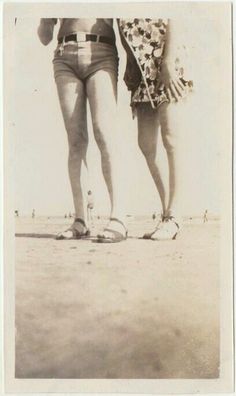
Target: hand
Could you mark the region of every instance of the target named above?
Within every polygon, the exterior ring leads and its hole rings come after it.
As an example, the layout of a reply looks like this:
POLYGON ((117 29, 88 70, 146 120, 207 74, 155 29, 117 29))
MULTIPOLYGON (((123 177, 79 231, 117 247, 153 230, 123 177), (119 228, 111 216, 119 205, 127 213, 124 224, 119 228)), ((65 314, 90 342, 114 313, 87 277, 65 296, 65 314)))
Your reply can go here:
POLYGON ((181 80, 178 77, 175 68, 175 63, 174 61, 170 61, 164 60, 162 63, 161 69, 161 73, 160 77, 161 83, 165 85, 167 97, 170 102, 174 102, 172 101, 178 102, 184 95, 185 97, 185 87, 181 80))
POLYGON ((129 59, 128 57, 125 73, 124 78, 124 80, 129 90, 134 91, 132 90, 136 89, 140 82, 141 78, 141 73, 137 64, 136 60, 133 58, 129 59))

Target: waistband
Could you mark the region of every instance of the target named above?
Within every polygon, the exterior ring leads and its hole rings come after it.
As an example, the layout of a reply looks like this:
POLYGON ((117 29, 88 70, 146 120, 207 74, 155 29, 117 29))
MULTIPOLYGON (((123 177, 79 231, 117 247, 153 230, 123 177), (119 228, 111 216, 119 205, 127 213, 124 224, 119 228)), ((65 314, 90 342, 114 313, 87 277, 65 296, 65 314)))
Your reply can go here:
POLYGON ((94 34, 89 34, 81 32, 76 32, 78 33, 72 34, 58 38, 58 44, 59 44, 71 41, 78 42, 85 42, 89 41, 96 42, 107 43, 105 44, 115 45, 115 39, 105 36, 98 35, 94 34))

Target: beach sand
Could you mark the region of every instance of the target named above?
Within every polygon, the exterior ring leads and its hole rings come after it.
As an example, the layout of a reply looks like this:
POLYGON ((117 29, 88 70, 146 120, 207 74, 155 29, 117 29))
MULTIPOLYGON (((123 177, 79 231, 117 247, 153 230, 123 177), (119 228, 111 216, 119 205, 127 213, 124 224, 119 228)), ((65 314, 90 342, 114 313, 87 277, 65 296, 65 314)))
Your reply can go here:
POLYGON ((128 221, 130 238, 126 241, 118 244, 99 244, 84 240, 60 241, 53 239, 56 233, 64 229, 70 219, 48 218, 16 218, 16 378, 23 378, 162 378, 215 378, 219 376, 219 254, 220 228, 219 221, 211 221, 204 225, 201 221, 187 221, 176 241, 157 242, 137 239, 145 232, 152 229, 154 225, 152 219, 129 217, 128 221))

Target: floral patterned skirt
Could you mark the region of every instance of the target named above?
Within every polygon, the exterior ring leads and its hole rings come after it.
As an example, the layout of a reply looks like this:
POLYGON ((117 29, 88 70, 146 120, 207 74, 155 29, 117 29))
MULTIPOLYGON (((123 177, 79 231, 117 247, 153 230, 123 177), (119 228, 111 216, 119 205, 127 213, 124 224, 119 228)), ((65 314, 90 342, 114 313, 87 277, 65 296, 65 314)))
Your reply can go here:
MULTIPOLYGON (((132 91, 131 100, 131 106, 134 107, 139 103, 150 102, 153 108, 156 108, 164 102, 169 102, 166 92, 165 86, 160 81, 161 66, 163 59, 168 21, 167 19, 136 19, 120 19, 119 26, 125 40, 131 50, 139 68, 141 73, 141 77, 139 85, 132 91)), ((175 62, 176 77, 180 79, 186 88, 186 90, 191 90, 193 85, 192 81, 184 79, 184 69, 180 62, 180 58, 176 55, 175 62)))

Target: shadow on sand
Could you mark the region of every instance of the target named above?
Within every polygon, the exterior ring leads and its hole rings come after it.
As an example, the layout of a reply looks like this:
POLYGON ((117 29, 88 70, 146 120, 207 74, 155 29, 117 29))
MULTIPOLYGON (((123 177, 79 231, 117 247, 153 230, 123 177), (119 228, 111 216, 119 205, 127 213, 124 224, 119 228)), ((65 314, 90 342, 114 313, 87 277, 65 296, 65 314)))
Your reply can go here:
POLYGON ((44 238, 55 239, 56 235, 54 234, 49 234, 41 233, 43 234, 37 233, 17 233, 16 232, 15 237, 19 237, 34 238, 44 238))
MULTIPOLYGON (((38 233, 15 233, 15 237, 30 238, 37 238, 52 239, 56 239, 56 234, 38 233)), ((77 238, 67 239, 70 240, 75 240, 84 241, 89 240, 95 243, 103 243, 105 242, 101 242, 94 236, 89 236, 91 237, 81 238, 77 238)), ((132 236, 128 236, 127 240, 128 239, 131 239, 146 240, 141 237, 132 236)), ((65 238, 64 240, 66 240, 65 238)))
MULTIPOLYGON (((15 237, 30 238, 39 238, 48 239, 52 239, 56 240, 56 234, 38 233, 15 233, 15 237)), ((80 241, 86 241, 90 240, 91 241, 95 241, 96 239, 95 237, 89 236, 91 237, 82 238, 78 238, 60 239, 62 240, 58 239, 60 241, 69 241, 73 240, 80 241)))

